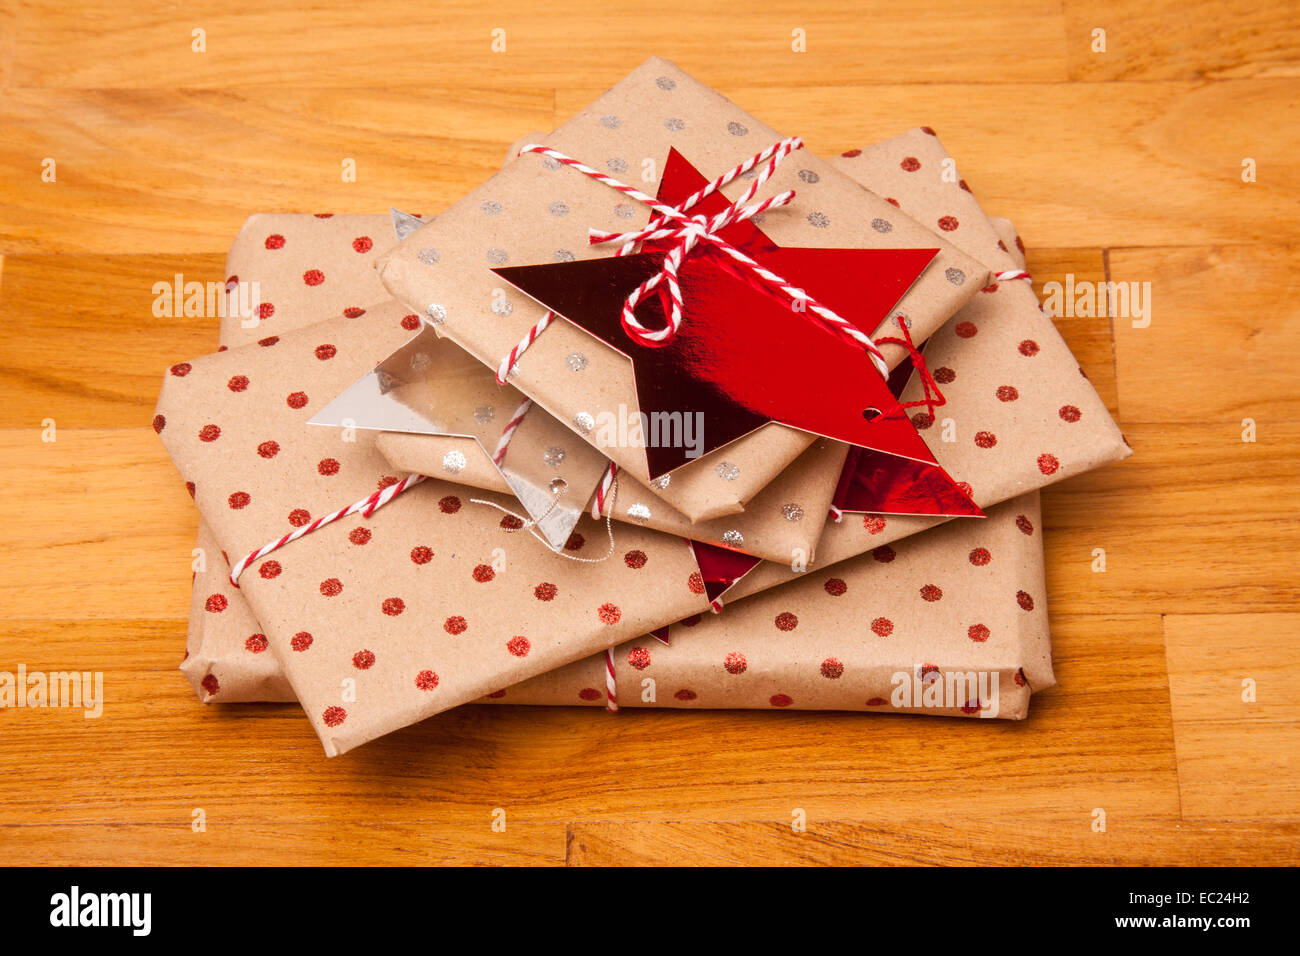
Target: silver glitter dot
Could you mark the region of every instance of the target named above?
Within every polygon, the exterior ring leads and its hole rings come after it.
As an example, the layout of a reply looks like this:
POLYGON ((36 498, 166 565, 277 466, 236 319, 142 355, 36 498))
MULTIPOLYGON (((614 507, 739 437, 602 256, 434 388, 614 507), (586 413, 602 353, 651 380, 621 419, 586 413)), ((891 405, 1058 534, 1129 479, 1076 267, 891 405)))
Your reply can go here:
POLYGON ((614 157, 607 160, 607 166, 612 172, 619 173, 623 173, 627 171, 628 167, 628 163, 622 158, 614 157))
POLYGON ((758 213, 750 217, 750 221, 756 226, 761 226, 766 219, 766 213, 758 213))
POLYGON ((951 283, 958 286, 964 283, 966 276, 962 270, 955 268, 949 268, 945 270, 945 278, 951 283))
POLYGON ((816 184, 819 180, 819 175, 812 170, 804 169, 798 173, 799 180, 809 184, 816 184))
POLYGON ((737 547, 743 546, 744 538, 740 531, 734 529, 730 529, 722 533, 722 542, 728 546, 737 547))
POLYGON ((557 200, 549 204, 548 210, 551 215, 558 216, 564 216, 568 214, 570 210, 569 206, 565 203, 557 200))
POLYGON ((671 474, 665 474, 650 482, 653 486, 661 490, 665 489, 669 486, 671 479, 671 474))
POLYGON ((554 256, 555 261, 560 262, 567 262, 574 261, 575 257, 574 253, 567 249, 559 249, 555 251, 554 256))
POLYGON ((507 263, 509 259, 508 253, 505 250, 498 247, 493 247, 488 249, 486 255, 489 262, 499 265, 507 263))
POLYGON ((503 316, 511 314, 513 309, 511 302, 503 296, 501 297, 494 297, 491 307, 491 309, 495 314, 503 316))
POLYGON ((463 470, 467 463, 465 455, 460 450, 453 450, 448 452, 443 456, 442 463, 444 471, 450 474, 456 474, 463 470))
POLYGON ((824 228, 829 225, 829 218, 824 214, 820 212, 814 212, 807 215, 807 220, 814 228, 824 228))
POLYGON ((734 136, 743 136, 747 135, 748 131, 747 127, 740 123, 735 121, 727 123, 727 131, 734 136))
POLYGON ((565 479, 556 477, 550 481, 549 486, 551 493, 557 497, 564 494, 567 490, 567 482, 565 479))
POLYGON ((548 466, 557 467, 562 464, 565 458, 565 453, 564 449, 558 446, 550 446, 544 453, 543 459, 548 466))
POLYGON ((438 250, 433 248, 423 248, 417 252, 417 257, 420 262, 430 265, 436 264, 440 259, 440 254, 438 250))
POLYGON ((892 231, 893 225, 888 221, 881 218, 874 218, 871 223, 871 227, 876 231, 880 233, 887 233, 892 231))
POLYGON ((657 87, 665 91, 670 91, 676 88, 676 84, 672 78, 665 76, 659 76, 655 82, 657 87))
POLYGON ((573 352, 568 355, 565 360, 566 365, 572 372, 579 372, 586 368, 588 363, 586 356, 579 352, 573 352))
POLYGON ((758 168, 754 168, 749 170, 748 170, 741 174, 740 178, 744 180, 752 180, 756 178, 758 174, 758 168))
POLYGON ((635 208, 629 204, 621 203, 614 207, 615 214, 621 218, 628 219, 635 217, 635 208))
POLYGON ((584 435, 589 434, 595 424, 593 416, 586 412, 580 412, 574 415, 573 422, 576 428, 584 435))
POLYGON ((497 215, 502 211, 503 207, 500 201, 494 200, 486 200, 481 205, 481 210, 488 215, 497 215))
POLYGON ((616 129, 621 125, 621 121, 618 116, 611 114, 606 114, 601 117, 599 121, 602 126, 608 129, 616 129))
POLYGON ((543 167, 548 170, 553 171, 557 170, 561 167, 561 163, 558 160, 551 156, 544 156, 542 162, 543 167))
POLYGON ((433 324, 438 325, 442 324, 446 317, 446 311, 444 307, 436 303, 431 303, 426 310, 426 314, 433 324))
POLYGON ((781 507, 781 514, 787 521, 796 522, 802 519, 804 513, 802 508, 797 503, 787 503, 781 507))
POLYGON ((716 473, 724 480, 731 481, 736 479, 740 475, 740 470, 739 466, 728 461, 722 461, 716 467, 716 473))
POLYGON ((482 424, 489 422, 494 418, 495 414, 494 406, 488 405, 479 405, 474 412, 474 418, 477 423, 482 424))
POLYGON ((665 118, 663 122, 664 127, 671 131, 679 131, 685 129, 685 124, 682 119, 675 117, 665 118))
POLYGON ((651 517, 651 512, 648 506, 641 503, 637 503, 630 506, 627 510, 627 514, 629 518, 638 523, 643 523, 651 517))
POLYGON ((409 362, 411 369, 417 372, 422 372, 428 369, 432 363, 429 355, 424 352, 417 352, 410 357, 409 362))

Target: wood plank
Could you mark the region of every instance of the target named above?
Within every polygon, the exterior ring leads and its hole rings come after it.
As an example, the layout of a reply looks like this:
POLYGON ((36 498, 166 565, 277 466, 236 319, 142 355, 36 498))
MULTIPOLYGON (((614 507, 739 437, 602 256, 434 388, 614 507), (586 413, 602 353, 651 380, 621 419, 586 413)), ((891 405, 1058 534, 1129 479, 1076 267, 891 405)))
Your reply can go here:
POLYGON ((896 81, 902 63, 915 83, 965 79, 1041 81, 1066 79, 1061 8, 1056 0, 988 0, 977 5, 928 0, 912 4, 873 4, 869 10, 854 0, 762 0, 747 5, 742 18, 733 9, 685 0, 564 0, 542 6, 522 0, 506 0, 487 8, 470 0, 447 0, 430 6, 383 0, 360 4, 337 0, 313 3, 309 22, 303 23, 301 4, 286 0, 193 3, 181 8, 164 0, 146 0, 126 6, 102 1, 19 7, 22 42, 14 69, 17 86, 123 88, 156 84, 159 77, 183 77, 186 87, 272 86, 289 81, 320 87, 383 86, 409 91, 427 86, 434 77, 463 89, 517 87, 523 77, 533 88, 601 84, 606 88, 650 55, 667 57, 711 84, 764 83, 811 85, 896 81), (191 30, 197 26, 207 30, 207 54, 191 52, 191 30), (877 55, 864 55, 863 37, 889 38, 877 55), (807 53, 792 53, 793 30, 804 30, 807 53), (505 29, 505 52, 493 53, 493 29, 505 29))
POLYGON ((1154 0, 1138 4, 1117 0, 1064 0, 1065 40, 1071 80, 1186 79, 1300 76, 1300 21, 1294 4, 1283 0, 1272 0, 1246 5, 1228 5, 1219 0, 1154 0), (1105 53, 1093 52, 1092 31, 1099 27, 1106 31, 1105 53))
MULTIPOLYGON (((1300 234, 1300 104, 1293 79, 1261 79, 1217 82, 1131 82, 1054 84, 948 83, 800 88, 751 85, 722 91, 779 130, 801 135, 815 152, 828 154, 884 139, 925 123, 935 129, 988 214, 1011 218, 1030 248, 1294 242, 1300 234), (1260 181, 1246 185, 1240 177, 1244 156, 1257 160, 1260 181)), ((563 119, 588 103, 600 90, 593 86, 558 90, 557 113, 563 119)))
MULTIPOLYGON (((224 251, 246 217, 256 211, 344 212, 373 213, 392 206, 429 214, 476 186, 499 167, 506 144, 533 129, 552 127, 553 99, 550 90, 502 89, 491 91, 430 87, 426 65, 422 83, 412 88, 315 90, 278 84, 229 90, 9 90, 0 101, 0 124, 9 132, 0 143, 0 251, 172 254, 224 251), (43 157, 57 160, 57 183, 42 183, 40 176, 43 157), (343 181, 343 160, 355 160, 356 182, 343 181)), ((294 28, 284 38, 312 34, 294 28)), ((232 68, 231 60, 219 58, 224 71, 232 68)), ((101 36, 78 27, 80 37, 101 36)), ((119 50, 110 59, 126 63, 119 50)), ((276 61, 256 54, 274 69, 276 61)), ((130 71, 145 76, 137 62, 130 71)))
POLYGON ((1185 424, 1124 426, 1135 453, 1125 461, 1051 486, 1043 495, 1049 602, 1053 612, 1086 613, 1102 608, 1115 613, 1180 613, 1194 607, 1204 613, 1290 611, 1300 599, 1300 581, 1293 571, 1300 560, 1300 517, 1286 503, 1293 499, 1300 424, 1274 425, 1269 442, 1242 443, 1236 426, 1185 424), (1105 548, 1106 571, 1092 572, 1095 548, 1105 548))
POLYGON ((44 419, 53 417, 59 428, 148 426, 166 369, 176 362, 212 351, 217 347, 217 317, 155 317, 152 311, 154 282, 174 283, 177 273, 189 281, 224 283, 224 255, 106 256, 45 254, 8 256, 4 264, 4 281, 0 288, 0 354, 6 356, 0 370, 0 387, 7 399, 0 408, 0 427, 39 427, 44 419))
POLYGON ((1290 825, 1223 828, 1181 825, 1161 819, 1136 818, 1108 824, 1106 832, 1093 832, 1087 822, 1071 816, 1023 821, 975 822, 958 827, 940 823, 909 825, 904 831, 883 822, 870 825, 809 819, 806 832, 794 832, 789 823, 681 822, 584 823, 573 826, 568 864, 576 866, 737 866, 916 866, 921 865, 1110 866, 1177 865, 1191 866, 1258 865, 1264 861, 1294 864, 1300 828, 1290 825))
POLYGON ((1296 635, 1300 633, 1300 614, 1198 614, 1170 615, 1163 619, 1175 740, 1177 750, 1183 819, 1198 821, 1227 820, 1265 823, 1300 822, 1300 767, 1295 759, 1300 750, 1300 666, 1294 652, 1296 635), (1255 701, 1243 701, 1243 680, 1254 680, 1255 701))
POLYGON ((1206 422, 1224 425, 1218 431, 1239 437, 1242 418, 1251 417, 1259 424, 1258 440, 1276 454, 1279 448, 1274 422, 1300 420, 1300 389, 1296 388, 1294 367, 1282 357, 1300 354, 1300 282, 1300 245, 1246 247, 1115 249, 1110 254, 1112 280, 1151 283, 1152 313, 1149 327, 1135 329, 1131 320, 1114 320, 1117 373, 1124 398, 1121 411, 1125 421, 1206 422))

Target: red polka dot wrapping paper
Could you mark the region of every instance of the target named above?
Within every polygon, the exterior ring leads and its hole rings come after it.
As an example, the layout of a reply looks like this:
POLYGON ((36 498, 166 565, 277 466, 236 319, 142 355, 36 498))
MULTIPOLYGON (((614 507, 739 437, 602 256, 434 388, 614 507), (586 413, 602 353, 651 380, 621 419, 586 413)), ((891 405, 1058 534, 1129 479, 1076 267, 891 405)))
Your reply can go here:
MULTIPOLYGON (((532 153, 516 160, 390 252, 381 262, 382 279, 391 292, 415 312, 432 309, 440 330, 493 370, 546 312, 539 304, 510 287, 493 268, 606 257, 610 250, 588 244, 588 229, 623 231, 646 223, 647 210, 608 186, 532 153)), ((547 144, 621 179, 639 184, 643 158, 661 170, 672 147, 711 178, 779 141, 783 136, 667 62, 653 57, 544 140, 547 144)), ((989 274, 984 266, 804 149, 791 155, 764 187, 764 196, 795 188, 793 204, 766 212, 761 226, 777 245, 853 249, 939 249, 934 260, 896 305, 910 319, 912 336, 921 342, 977 293, 989 274), (863 228, 878 220, 885 229, 863 228)), ((511 381, 587 441, 598 441, 598 433, 585 434, 576 421, 639 408, 628 357, 566 322, 553 322, 521 356, 511 381)), ((671 481, 658 495, 693 522, 737 513, 815 441, 811 434, 771 423, 670 473, 671 481)), ((645 448, 624 443, 603 447, 626 474, 649 483, 645 448)), ((748 185, 743 178, 722 190, 734 200, 748 185)), ((899 364, 905 353, 893 346, 883 349, 891 365, 899 364)))

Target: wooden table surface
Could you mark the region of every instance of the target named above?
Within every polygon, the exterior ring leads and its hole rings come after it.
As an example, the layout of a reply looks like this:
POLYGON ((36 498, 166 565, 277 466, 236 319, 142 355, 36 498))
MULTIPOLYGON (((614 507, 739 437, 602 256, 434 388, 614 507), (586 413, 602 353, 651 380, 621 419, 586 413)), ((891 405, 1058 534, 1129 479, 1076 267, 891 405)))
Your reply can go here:
POLYGON ((0 710, 0 858, 6 863, 1244 863, 1295 863, 1300 824, 1300 575, 1296 494, 1300 463, 1300 15, 1293 0, 1240 4, 1182 0, 985 0, 876 3, 806 0, 707 6, 694 0, 472 3, 320 0, 301 13, 287 0, 2 3, 0 10, 0 486, 9 516, 0 526, 0 670, 103 670, 107 703, 98 721, 71 710, 0 710), (935 127, 987 210, 1017 222, 1036 278, 1151 282, 1152 323, 1074 317, 1059 324, 1137 452, 1129 461, 1055 486, 1044 497, 1049 586, 1059 687, 1034 698, 1030 719, 1017 723, 853 714, 636 711, 464 707, 330 761, 294 706, 201 706, 180 674, 196 513, 149 425, 163 368, 215 346, 215 319, 153 319, 151 283, 174 275, 220 281, 225 250, 246 215, 260 211, 435 211, 490 175, 511 139, 559 123, 651 53, 667 56, 766 120, 829 154, 924 124, 935 127), (340 182, 342 158, 357 160, 357 182, 340 182), (1092 571, 1093 549, 1106 549, 1106 572, 1092 571), (493 29, 505 29, 506 52, 492 52, 493 29), (193 30, 205 30, 206 52, 192 52, 193 30), (791 829, 795 809, 807 812, 807 832, 791 829), (1243 160, 1254 159, 1257 182, 1243 182, 1243 160), (57 181, 42 181, 44 160, 55 160, 57 181))

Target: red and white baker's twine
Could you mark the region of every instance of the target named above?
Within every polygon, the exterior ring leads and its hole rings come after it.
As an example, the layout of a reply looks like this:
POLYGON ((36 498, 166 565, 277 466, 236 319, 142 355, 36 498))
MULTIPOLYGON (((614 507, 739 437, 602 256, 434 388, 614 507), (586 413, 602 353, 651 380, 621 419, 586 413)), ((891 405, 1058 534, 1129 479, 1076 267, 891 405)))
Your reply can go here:
POLYGON ((426 476, 412 473, 396 483, 389 485, 346 507, 316 519, 308 524, 294 530, 243 557, 232 566, 229 578, 232 584, 238 587, 238 579, 249 564, 294 541, 324 526, 349 515, 358 513, 367 518, 376 510, 407 489, 425 480, 426 476))
POLYGON ((606 648, 605 656, 607 697, 606 706, 608 711, 612 713, 619 710, 617 702, 615 669, 614 660, 614 647, 606 648))

